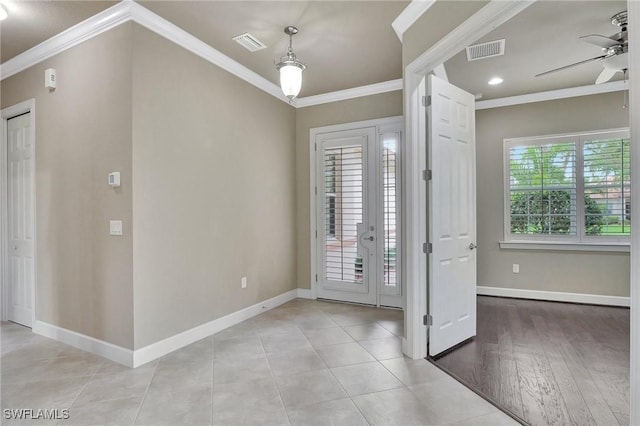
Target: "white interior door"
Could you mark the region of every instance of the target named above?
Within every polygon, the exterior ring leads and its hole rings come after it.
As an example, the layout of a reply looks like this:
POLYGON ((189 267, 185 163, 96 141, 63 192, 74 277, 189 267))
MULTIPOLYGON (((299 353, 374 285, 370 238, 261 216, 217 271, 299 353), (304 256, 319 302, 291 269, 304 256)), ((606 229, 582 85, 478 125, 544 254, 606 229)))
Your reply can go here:
POLYGON ((316 141, 317 196, 316 200, 318 272, 317 283, 317 296, 321 298, 376 305, 377 301, 376 285, 377 280, 376 201, 375 186, 376 166, 375 162, 376 140, 375 127, 317 134, 316 141))
POLYGON ((428 307, 432 322, 429 332, 429 355, 434 356, 476 335, 476 212, 475 169, 475 115, 474 96, 430 74, 428 80, 428 93, 431 102, 427 109, 428 137, 428 162, 432 175, 429 187, 429 237, 432 244, 432 250, 429 256, 429 278, 428 307))
POLYGON ((30 132, 30 114, 29 113, 7 120, 7 140, 8 178, 7 182, 8 204, 8 303, 8 320, 31 327, 32 321, 35 263, 34 258, 35 247, 34 238, 34 148, 30 132))

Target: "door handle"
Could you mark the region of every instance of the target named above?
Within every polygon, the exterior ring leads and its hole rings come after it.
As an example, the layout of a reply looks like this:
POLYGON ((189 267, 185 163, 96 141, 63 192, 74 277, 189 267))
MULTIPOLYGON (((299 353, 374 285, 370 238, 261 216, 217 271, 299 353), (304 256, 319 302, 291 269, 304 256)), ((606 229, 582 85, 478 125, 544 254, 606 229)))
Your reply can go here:
POLYGON ((470 249, 468 250, 473 250, 477 248, 477 245, 473 243, 470 243, 468 247, 470 249))
POLYGON ((375 237, 374 239, 374 236, 371 236, 364 239, 371 241, 374 241, 375 237))

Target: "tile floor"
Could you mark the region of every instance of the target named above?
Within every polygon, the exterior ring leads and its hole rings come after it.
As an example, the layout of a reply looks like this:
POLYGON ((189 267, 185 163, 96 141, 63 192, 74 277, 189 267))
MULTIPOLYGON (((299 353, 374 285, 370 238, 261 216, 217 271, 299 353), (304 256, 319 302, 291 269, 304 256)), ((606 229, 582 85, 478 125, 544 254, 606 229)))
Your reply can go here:
MULTIPOLYGON (((69 409, 70 419, 62 421, 36 421, 31 424, 122 425, 357 425, 516 425, 513 420, 426 361, 403 358, 400 346, 403 324, 401 312, 324 302, 297 299, 136 369, 130 369, 93 355, 31 333, 29 329, 10 323, 3 323, 0 329, 1 357, 1 408, 69 409)), ((2 424, 13 424, 3 418, 2 424)))

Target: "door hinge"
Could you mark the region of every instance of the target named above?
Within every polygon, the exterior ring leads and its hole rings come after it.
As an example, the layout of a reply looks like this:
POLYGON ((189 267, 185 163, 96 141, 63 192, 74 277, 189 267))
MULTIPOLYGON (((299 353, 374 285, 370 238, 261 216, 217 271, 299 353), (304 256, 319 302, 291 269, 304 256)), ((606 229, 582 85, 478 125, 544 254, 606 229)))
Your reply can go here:
POLYGON ((425 315, 424 314, 423 321, 423 325, 427 326, 431 326, 433 324, 433 320, 431 315, 429 314, 425 315))
POLYGON ((315 276, 315 280, 317 283, 318 279, 318 274, 316 274, 315 276))
POLYGON ((318 233, 316 229, 315 234, 316 240, 318 237, 318 233))
POLYGON ((423 243, 423 252, 426 254, 432 253, 432 243, 423 243))
POLYGON ((317 195, 317 185, 315 188, 315 195, 317 195))
POLYGON ((423 107, 427 107, 431 106, 431 96, 429 95, 422 97, 422 105, 423 107))
POLYGON ((430 170, 423 170, 422 172, 422 176, 423 180, 428 181, 432 179, 432 171, 430 170))
POLYGON ((317 151, 317 143, 314 143, 314 150, 317 151))

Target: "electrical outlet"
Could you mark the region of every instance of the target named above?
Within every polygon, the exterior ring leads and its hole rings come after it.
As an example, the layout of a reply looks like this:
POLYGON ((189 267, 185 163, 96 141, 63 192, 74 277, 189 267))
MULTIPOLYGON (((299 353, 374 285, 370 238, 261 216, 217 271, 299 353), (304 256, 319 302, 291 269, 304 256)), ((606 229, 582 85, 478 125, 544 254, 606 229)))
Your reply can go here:
POLYGON ((519 274, 518 273, 520 272, 520 268, 519 266, 521 265, 517 264, 513 264, 513 273, 519 274))
POLYGON ((241 280, 241 288, 247 288, 247 279, 246 277, 242 277, 241 280))

